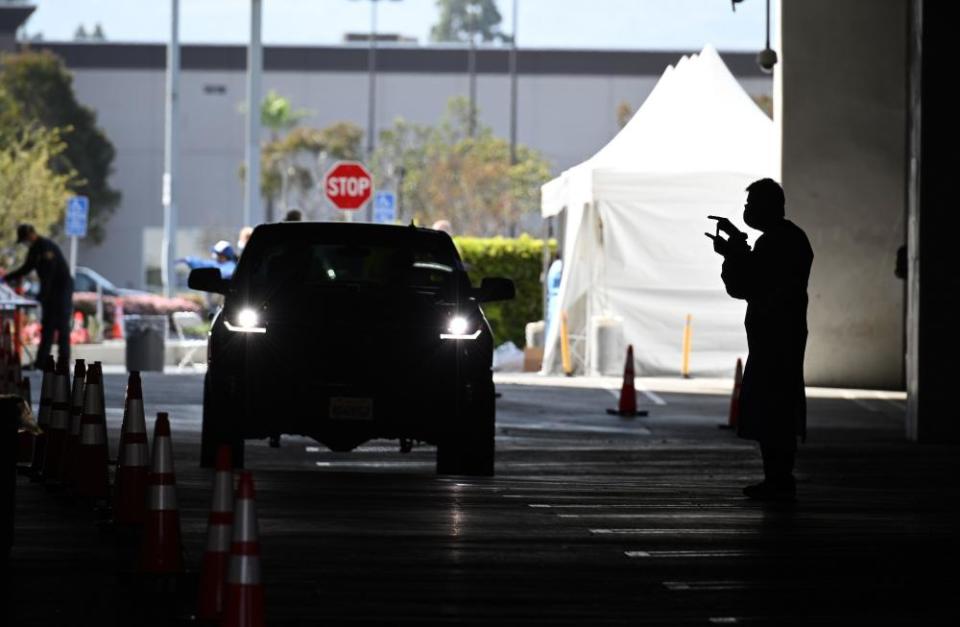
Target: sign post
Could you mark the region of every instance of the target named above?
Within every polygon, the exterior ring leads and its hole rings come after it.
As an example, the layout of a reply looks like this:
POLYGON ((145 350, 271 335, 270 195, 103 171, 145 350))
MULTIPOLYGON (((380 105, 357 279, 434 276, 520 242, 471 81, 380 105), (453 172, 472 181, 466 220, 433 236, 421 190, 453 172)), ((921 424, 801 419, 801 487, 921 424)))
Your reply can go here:
POLYGON ((324 193, 327 199, 337 208, 347 212, 345 216, 347 221, 352 221, 352 214, 364 206, 370 199, 373 193, 372 177, 367 169, 361 162, 353 161, 337 161, 327 172, 324 177, 324 193))
POLYGON ((89 199, 85 196, 74 196, 68 199, 65 215, 65 233, 70 239, 70 267, 71 275, 75 276, 76 272, 77 258, 77 248, 78 238, 82 238, 86 236, 87 232, 89 208, 89 199))

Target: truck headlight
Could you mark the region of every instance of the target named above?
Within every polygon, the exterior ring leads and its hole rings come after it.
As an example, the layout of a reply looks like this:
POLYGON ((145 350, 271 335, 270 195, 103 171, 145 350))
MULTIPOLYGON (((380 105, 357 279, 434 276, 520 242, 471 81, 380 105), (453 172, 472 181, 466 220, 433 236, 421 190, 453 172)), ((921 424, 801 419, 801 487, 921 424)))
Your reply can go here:
POLYGON ((260 318, 258 313, 252 308, 243 308, 233 317, 235 324, 231 324, 230 317, 225 317, 225 325, 228 330, 236 332, 249 333, 266 333, 266 328, 260 325, 260 318))
POLYGON ((451 318, 448 322, 446 332, 440 334, 440 339, 469 340, 475 340, 481 334, 481 327, 477 325, 475 331, 471 332, 471 323, 466 317, 458 315, 451 318))

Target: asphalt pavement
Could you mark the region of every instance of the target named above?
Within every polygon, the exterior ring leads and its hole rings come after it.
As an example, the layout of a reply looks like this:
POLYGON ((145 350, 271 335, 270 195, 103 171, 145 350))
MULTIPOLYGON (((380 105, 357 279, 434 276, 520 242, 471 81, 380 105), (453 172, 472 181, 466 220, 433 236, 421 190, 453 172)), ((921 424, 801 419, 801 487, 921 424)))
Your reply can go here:
MULTIPOLYGON (((819 393, 809 399, 810 433, 798 456, 798 503, 763 505, 744 499, 739 489, 761 477, 755 446, 722 429, 730 399, 723 382, 697 387, 695 382, 643 382, 640 400, 649 417, 625 418, 605 414, 618 400, 610 390, 502 376, 499 385, 495 478, 439 477, 434 474, 434 448, 424 445, 402 454, 396 442, 375 441, 351 453, 332 453, 306 438, 285 436, 278 450, 264 442, 247 442, 247 464, 255 479, 268 625, 497 624, 588 625, 625 624, 953 624, 960 613, 956 606, 960 459, 956 447, 917 445, 904 440, 902 395, 819 393)), ((212 474, 198 468, 202 381, 200 375, 143 375, 149 429, 156 411, 170 412, 187 574, 159 583, 136 573, 136 536, 115 529, 62 494, 20 476, 18 483, 17 541, 10 558, 4 625, 194 625, 197 572, 205 543, 212 474)), ((105 375, 111 448, 117 449, 125 376, 105 375)))

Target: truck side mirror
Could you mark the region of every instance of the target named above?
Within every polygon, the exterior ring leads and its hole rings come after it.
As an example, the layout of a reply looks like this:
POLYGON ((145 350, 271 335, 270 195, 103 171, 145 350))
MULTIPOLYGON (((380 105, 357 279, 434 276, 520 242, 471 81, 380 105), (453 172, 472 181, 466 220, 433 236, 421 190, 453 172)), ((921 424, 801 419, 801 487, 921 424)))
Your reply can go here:
POLYGON ((217 268, 196 268, 191 271, 188 277, 188 285, 191 289, 220 294, 225 294, 227 290, 228 282, 222 278, 221 271, 217 268))

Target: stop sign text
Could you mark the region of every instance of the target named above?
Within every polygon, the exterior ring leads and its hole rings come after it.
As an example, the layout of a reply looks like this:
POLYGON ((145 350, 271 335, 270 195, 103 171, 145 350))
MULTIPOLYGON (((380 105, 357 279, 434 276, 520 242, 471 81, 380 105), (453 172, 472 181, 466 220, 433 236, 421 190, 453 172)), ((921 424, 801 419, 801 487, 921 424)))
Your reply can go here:
POLYGON ((341 161, 333 165, 327 172, 324 179, 324 192, 329 201, 338 208, 344 210, 356 210, 363 206, 372 197, 372 179, 370 173, 362 163, 353 161, 341 161))

